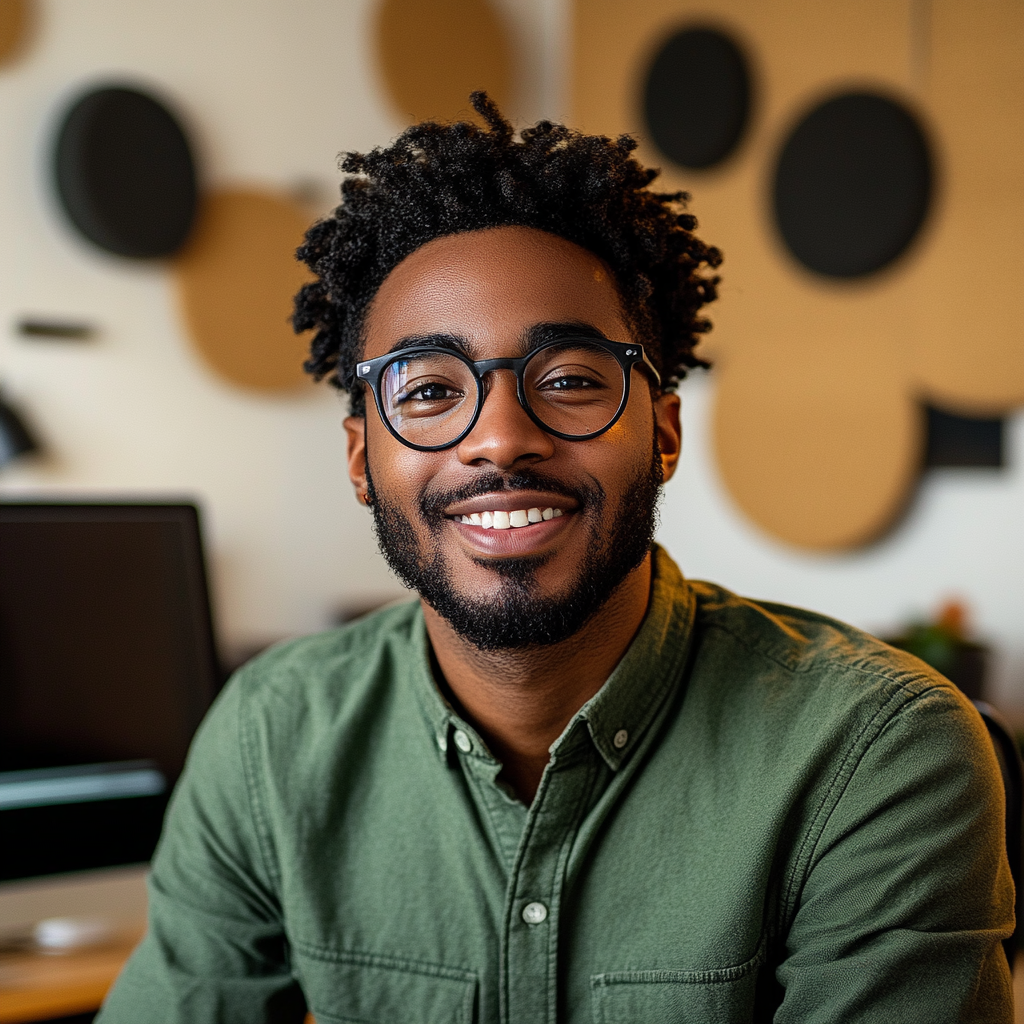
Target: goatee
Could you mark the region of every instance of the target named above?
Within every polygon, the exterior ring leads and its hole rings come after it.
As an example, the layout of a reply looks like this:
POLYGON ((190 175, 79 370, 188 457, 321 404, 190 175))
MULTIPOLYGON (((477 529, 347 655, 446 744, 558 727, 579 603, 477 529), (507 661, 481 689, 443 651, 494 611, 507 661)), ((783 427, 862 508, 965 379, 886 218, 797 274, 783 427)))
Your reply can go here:
POLYGON ((483 474, 463 489, 441 492, 425 487, 419 498, 419 514, 435 539, 448 524, 443 511, 454 504, 491 492, 537 489, 571 498, 590 533, 587 554, 559 595, 540 596, 536 571, 548 560, 546 555, 496 560, 478 559, 477 564, 495 573, 500 585, 484 599, 474 599, 459 592, 451 568, 438 543, 431 552, 424 550, 406 513, 375 488, 367 465, 368 494, 377 540, 390 567, 407 586, 418 592, 463 639, 480 649, 490 651, 519 649, 557 644, 574 635, 601 608, 627 576, 640 565, 651 548, 658 523, 657 508, 663 472, 656 438, 651 458, 626 485, 609 528, 601 528, 608 496, 596 481, 572 487, 530 469, 504 474, 497 471, 483 474))

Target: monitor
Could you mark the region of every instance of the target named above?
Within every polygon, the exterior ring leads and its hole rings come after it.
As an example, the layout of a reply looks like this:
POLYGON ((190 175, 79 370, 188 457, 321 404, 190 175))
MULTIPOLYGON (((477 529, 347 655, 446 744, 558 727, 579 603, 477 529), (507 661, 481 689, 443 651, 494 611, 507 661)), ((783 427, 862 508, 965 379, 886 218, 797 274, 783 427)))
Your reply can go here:
POLYGON ((154 850, 170 791, 181 771, 191 738, 220 684, 197 509, 191 504, 132 504, 0 502, 0 881, 147 861, 154 850))

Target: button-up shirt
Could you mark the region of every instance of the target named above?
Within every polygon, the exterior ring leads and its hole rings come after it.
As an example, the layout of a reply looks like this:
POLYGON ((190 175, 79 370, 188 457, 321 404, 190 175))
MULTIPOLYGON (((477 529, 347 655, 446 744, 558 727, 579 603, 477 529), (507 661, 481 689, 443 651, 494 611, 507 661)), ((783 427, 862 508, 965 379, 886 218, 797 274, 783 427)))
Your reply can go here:
POLYGON ((917 661, 822 615, 741 599, 711 584, 685 581, 664 551, 656 548, 651 597, 643 625, 604 687, 576 713, 554 745, 536 797, 526 808, 498 778, 502 767, 477 731, 445 701, 432 675, 429 642, 418 604, 395 607, 339 630, 281 645, 244 668, 227 686, 198 734, 174 797, 152 871, 150 929, 108 999, 101 1023, 301 1021, 307 1006, 318 1022, 517 1024, 665 1022, 1010 1021, 1010 977, 1000 941, 1011 931, 1013 895, 1005 853, 1001 781, 990 742, 974 709, 950 684, 917 661))

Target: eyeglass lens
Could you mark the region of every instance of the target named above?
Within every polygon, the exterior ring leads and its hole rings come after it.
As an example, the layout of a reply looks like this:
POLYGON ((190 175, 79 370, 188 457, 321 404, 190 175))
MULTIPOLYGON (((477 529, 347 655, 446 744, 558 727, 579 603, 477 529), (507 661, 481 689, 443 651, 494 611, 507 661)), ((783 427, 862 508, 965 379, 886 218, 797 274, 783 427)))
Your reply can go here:
MULTIPOLYGON (((600 346, 574 341, 539 349, 530 359, 523 372, 526 400, 535 417, 550 430, 570 436, 583 436, 598 432, 610 423, 621 405, 625 384, 625 372, 616 357, 600 346)), ((381 379, 381 394, 385 413, 393 429, 407 442, 425 447, 443 446, 456 440, 470 425, 477 407, 479 383, 467 363, 447 352, 423 352, 397 359, 388 366, 381 379)))

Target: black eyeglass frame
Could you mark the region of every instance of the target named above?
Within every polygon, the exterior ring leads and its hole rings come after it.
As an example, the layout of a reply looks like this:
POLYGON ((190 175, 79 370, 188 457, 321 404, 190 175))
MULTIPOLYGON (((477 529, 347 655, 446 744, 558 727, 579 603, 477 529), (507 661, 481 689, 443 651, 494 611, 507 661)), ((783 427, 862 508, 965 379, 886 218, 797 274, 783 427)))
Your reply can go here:
POLYGON ((459 444, 475 428, 486 397, 482 377, 495 370, 506 369, 515 372, 517 395, 520 404, 534 423, 547 433, 567 441, 585 441, 598 437, 615 425, 628 403, 632 367, 639 364, 650 373, 657 386, 661 386, 661 377, 640 344, 615 342, 606 338, 580 335, 555 338, 539 346, 523 357, 490 359, 474 361, 457 349, 434 345, 412 346, 356 363, 356 378, 370 387, 381 419, 392 435, 404 445, 416 451, 431 452, 447 450, 459 444), (583 435, 566 434, 549 427, 538 417, 527 401, 525 390, 525 369, 531 360, 547 349, 577 342, 593 345, 610 353, 615 357, 623 371, 624 385, 620 404, 610 421, 599 430, 583 435), (380 381, 390 364, 415 355, 439 353, 454 356, 468 367, 477 383, 476 408, 467 426, 451 441, 441 445, 427 446, 416 444, 401 436, 385 413, 380 381))

